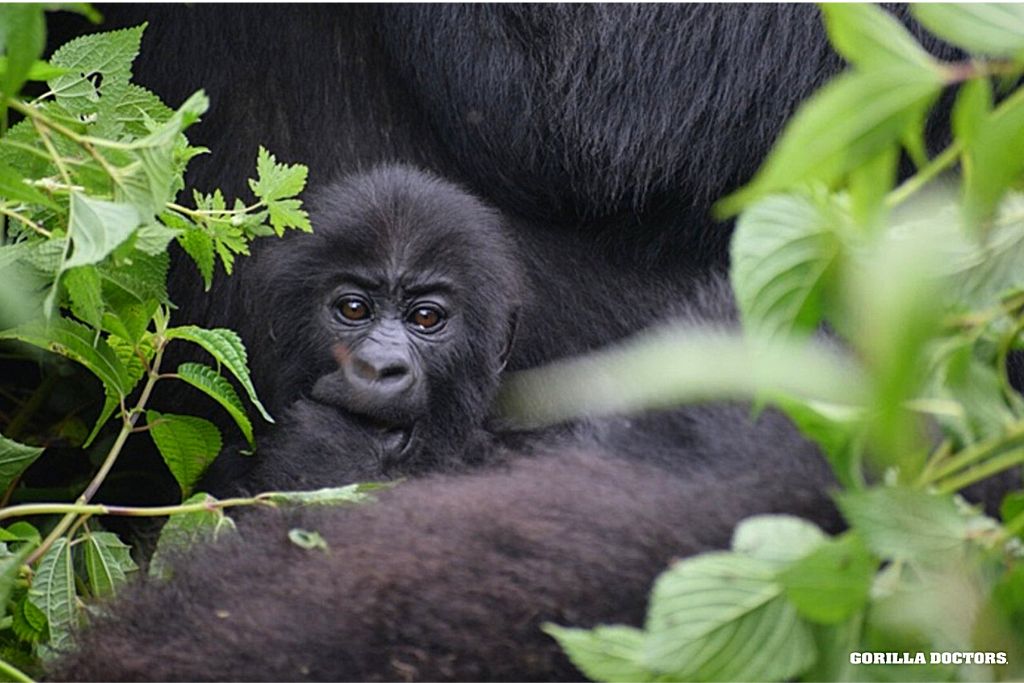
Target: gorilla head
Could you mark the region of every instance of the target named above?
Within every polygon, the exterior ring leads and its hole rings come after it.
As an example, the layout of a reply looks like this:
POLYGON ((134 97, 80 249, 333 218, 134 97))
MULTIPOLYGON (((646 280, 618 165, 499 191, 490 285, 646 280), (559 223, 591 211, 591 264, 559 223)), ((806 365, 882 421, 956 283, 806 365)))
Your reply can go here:
MULTIPOLYGON (((510 349, 522 287, 515 254, 497 213, 451 183, 406 166, 384 166, 325 186, 311 201, 314 233, 286 240, 259 255, 252 282, 269 317, 251 321, 255 343, 272 347, 257 350, 256 357, 273 357, 270 367, 255 369, 272 406, 290 408, 281 432, 304 432, 302 439, 273 437, 260 448, 266 458, 291 460, 290 468, 299 468, 306 448, 318 448, 316 467, 325 462, 323 447, 373 460, 373 468, 359 471, 370 475, 435 467, 467 449, 467 442, 484 422, 510 349), (287 455, 278 452, 281 443, 287 443, 287 455)), ((342 476, 336 469, 325 482, 305 470, 303 480, 308 484, 337 484, 342 476)), ((280 486, 280 473, 269 478, 280 486)))

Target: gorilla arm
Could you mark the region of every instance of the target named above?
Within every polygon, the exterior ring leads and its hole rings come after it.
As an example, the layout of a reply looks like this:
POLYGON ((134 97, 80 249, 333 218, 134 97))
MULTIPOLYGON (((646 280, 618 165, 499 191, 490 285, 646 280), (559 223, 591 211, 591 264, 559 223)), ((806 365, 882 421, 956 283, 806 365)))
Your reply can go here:
POLYGON ((310 510, 288 514, 264 510, 244 517, 242 535, 201 550, 178 564, 172 583, 136 586, 84 633, 78 650, 59 662, 50 676, 59 680, 407 680, 580 679, 580 675, 540 627, 546 621, 575 626, 615 623, 641 624, 651 580, 676 557, 727 546, 735 523, 754 513, 791 513, 834 527, 836 514, 824 490, 830 481, 826 466, 809 447, 801 453, 760 453, 761 465, 727 478, 709 469, 680 479, 657 467, 606 457, 573 453, 520 459, 514 464, 467 476, 443 475, 411 481, 381 496, 380 502, 354 508, 310 510), (330 547, 327 551, 301 549, 286 540, 289 527, 319 531, 330 547))

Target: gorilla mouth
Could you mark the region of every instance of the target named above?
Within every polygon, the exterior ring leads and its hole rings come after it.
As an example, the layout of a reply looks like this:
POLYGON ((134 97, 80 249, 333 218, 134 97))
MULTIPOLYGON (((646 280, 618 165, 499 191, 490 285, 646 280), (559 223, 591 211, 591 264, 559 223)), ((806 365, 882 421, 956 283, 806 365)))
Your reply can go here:
POLYGON ((398 462, 406 458, 416 424, 402 424, 387 420, 379 416, 357 412, 347 407, 342 407, 335 404, 317 401, 334 410, 344 418, 346 422, 356 426, 372 436, 380 445, 384 460, 390 462, 398 462))

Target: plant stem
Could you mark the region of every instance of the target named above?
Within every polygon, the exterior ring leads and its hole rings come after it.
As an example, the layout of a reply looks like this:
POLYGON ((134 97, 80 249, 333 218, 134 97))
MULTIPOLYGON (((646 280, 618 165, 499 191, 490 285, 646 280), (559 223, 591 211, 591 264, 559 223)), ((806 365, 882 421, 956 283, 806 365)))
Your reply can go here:
POLYGON ((952 165, 958 158, 963 148, 959 141, 955 141, 935 157, 923 168, 892 191, 886 198, 885 203, 887 207, 892 208, 902 203, 942 172, 952 165))
POLYGON ((937 481, 967 467, 972 464, 1004 449, 1016 446, 1024 439, 1024 424, 1014 423, 1004 435, 998 438, 976 444, 963 450, 959 453, 946 461, 943 465, 936 467, 934 471, 923 484, 929 484, 937 481))
POLYGON ((275 503, 264 496, 231 498, 195 503, 162 506, 140 507, 98 504, 66 503, 35 503, 19 505, 0 510, 0 521, 18 517, 51 514, 63 514, 74 517, 89 516, 160 517, 234 507, 258 505, 276 507, 275 503))
MULTIPOLYGON (((126 441, 132 433, 138 417, 144 409, 159 378, 159 367, 166 342, 161 336, 162 330, 158 330, 156 354, 145 385, 136 406, 123 416, 122 427, 115 441, 99 469, 84 491, 76 500, 76 505, 87 505, 105 480, 116 461, 126 441)), ((79 512, 68 512, 25 562, 30 565, 44 555, 56 540, 65 533, 78 516, 79 512)), ((0 520, 3 514, 6 510, 0 512, 0 520)))
POLYGON ((20 670, 2 659, 0 659, 0 672, 9 680, 19 683, 34 683, 33 679, 28 676, 20 670))
POLYGON ((985 462, 967 471, 952 477, 943 482, 939 482, 937 486, 938 490, 943 493, 952 493, 1016 465, 1024 463, 1024 448, 1017 448, 985 462))
POLYGON ((52 237, 52 233, 30 219, 17 213, 5 207, 0 207, 0 215, 6 216, 18 221, 44 237, 48 238, 52 237))

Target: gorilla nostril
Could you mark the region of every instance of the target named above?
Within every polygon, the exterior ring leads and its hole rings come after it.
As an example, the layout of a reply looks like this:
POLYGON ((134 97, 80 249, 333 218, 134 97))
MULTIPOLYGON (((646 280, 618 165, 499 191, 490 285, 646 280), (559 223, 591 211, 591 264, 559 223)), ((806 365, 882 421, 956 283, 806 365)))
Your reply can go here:
POLYGON ((378 373, 378 379, 381 381, 395 381, 400 380, 409 375, 409 367, 403 363, 393 363, 381 369, 378 373))

